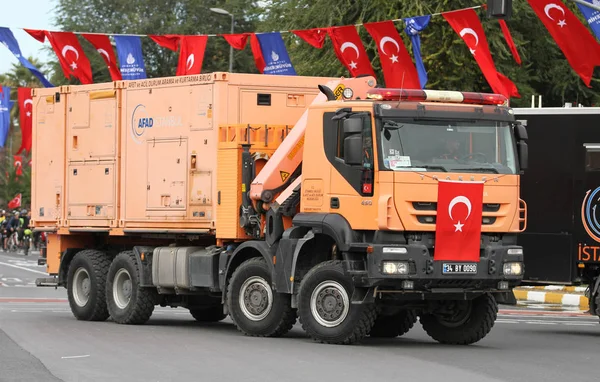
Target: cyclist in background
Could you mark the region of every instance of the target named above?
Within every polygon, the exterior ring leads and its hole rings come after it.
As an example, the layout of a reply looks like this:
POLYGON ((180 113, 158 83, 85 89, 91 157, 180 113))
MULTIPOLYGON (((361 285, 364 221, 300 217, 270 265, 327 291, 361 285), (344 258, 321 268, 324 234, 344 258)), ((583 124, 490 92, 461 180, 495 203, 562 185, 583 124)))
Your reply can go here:
MULTIPOLYGON (((8 240, 13 233, 18 232, 19 227, 20 223, 20 215, 19 211, 15 211, 13 215, 9 220, 6 227, 6 236, 4 240, 4 245, 6 249, 8 240)), ((18 237, 17 240, 17 246, 19 245, 18 242, 18 237)))

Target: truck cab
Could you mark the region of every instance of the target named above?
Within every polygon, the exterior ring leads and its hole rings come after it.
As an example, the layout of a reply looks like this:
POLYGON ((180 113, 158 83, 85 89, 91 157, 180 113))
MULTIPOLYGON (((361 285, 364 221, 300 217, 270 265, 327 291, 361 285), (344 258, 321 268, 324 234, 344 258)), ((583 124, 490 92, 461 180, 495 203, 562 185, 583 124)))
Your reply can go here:
POLYGON ((304 328, 314 338, 323 342, 348 342, 361 335, 356 328, 367 327, 371 336, 398 336, 411 328, 419 316, 424 329, 435 339, 443 343, 466 344, 478 341, 492 328, 497 312, 496 297, 502 297, 521 281, 523 270, 523 250, 517 243, 517 236, 526 226, 526 203, 519 198, 519 177, 527 165, 526 129, 516 122, 504 96, 491 94, 373 88, 365 99, 335 100, 311 106, 309 110, 302 167, 298 212, 285 224, 266 224, 267 237, 273 226, 290 226, 277 234, 275 273, 277 292, 292 293, 292 307, 297 307, 304 328), (440 212, 438 208, 438 187, 440 182, 483 183, 479 244, 475 260, 461 261, 460 257, 447 261, 436 259, 436 222, 440 212))

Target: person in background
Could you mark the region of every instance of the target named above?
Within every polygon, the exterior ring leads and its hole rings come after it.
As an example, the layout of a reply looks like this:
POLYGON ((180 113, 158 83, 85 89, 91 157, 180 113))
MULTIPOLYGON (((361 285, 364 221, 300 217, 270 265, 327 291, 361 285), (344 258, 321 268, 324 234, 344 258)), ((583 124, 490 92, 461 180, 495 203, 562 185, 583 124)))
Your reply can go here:
MULTIPOLYGON (((15 211, 13 215, 9 220, 6 226, 6 236, 4 240, 4 248, 8 250, 7 245, 8 240, 12 234, 18 230, 20 223, 20 215, 19 211, 15 211)), ((17 240, 18 241, 18 237, 17 240)), ((18 242, 17 243, 18 246, 18 242)))

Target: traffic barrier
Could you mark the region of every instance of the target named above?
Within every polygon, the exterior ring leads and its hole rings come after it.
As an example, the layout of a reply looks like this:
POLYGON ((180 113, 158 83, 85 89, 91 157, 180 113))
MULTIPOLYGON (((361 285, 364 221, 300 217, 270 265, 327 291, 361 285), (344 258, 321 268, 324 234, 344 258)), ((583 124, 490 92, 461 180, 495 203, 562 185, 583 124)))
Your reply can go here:
POLYGON ((589 309, 589 300, 584 294, 568 293, 564 293, 553 291, 549 291, 531 290, 522 288, 518 288, 513 290, 515 297, 517 301, 523 301, 548 304, 555 304, 572 307, 577 307, 580 309, 585 310, 589 309))

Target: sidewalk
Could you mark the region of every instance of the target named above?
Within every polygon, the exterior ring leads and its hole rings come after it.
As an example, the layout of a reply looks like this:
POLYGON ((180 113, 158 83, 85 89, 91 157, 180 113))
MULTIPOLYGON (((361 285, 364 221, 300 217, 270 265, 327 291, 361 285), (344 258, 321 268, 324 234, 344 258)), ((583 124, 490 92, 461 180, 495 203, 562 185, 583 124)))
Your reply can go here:
POLYGON ((518 302, 526 302, 552 304, 561 305, 569 307, 577 307, 580 309, 585 310, 589 309, 589 302, 588 297, 585 296, 586 286, 581 287, 565 286, 522 286, 514 289, 514 293, 515 297, 518 302))

